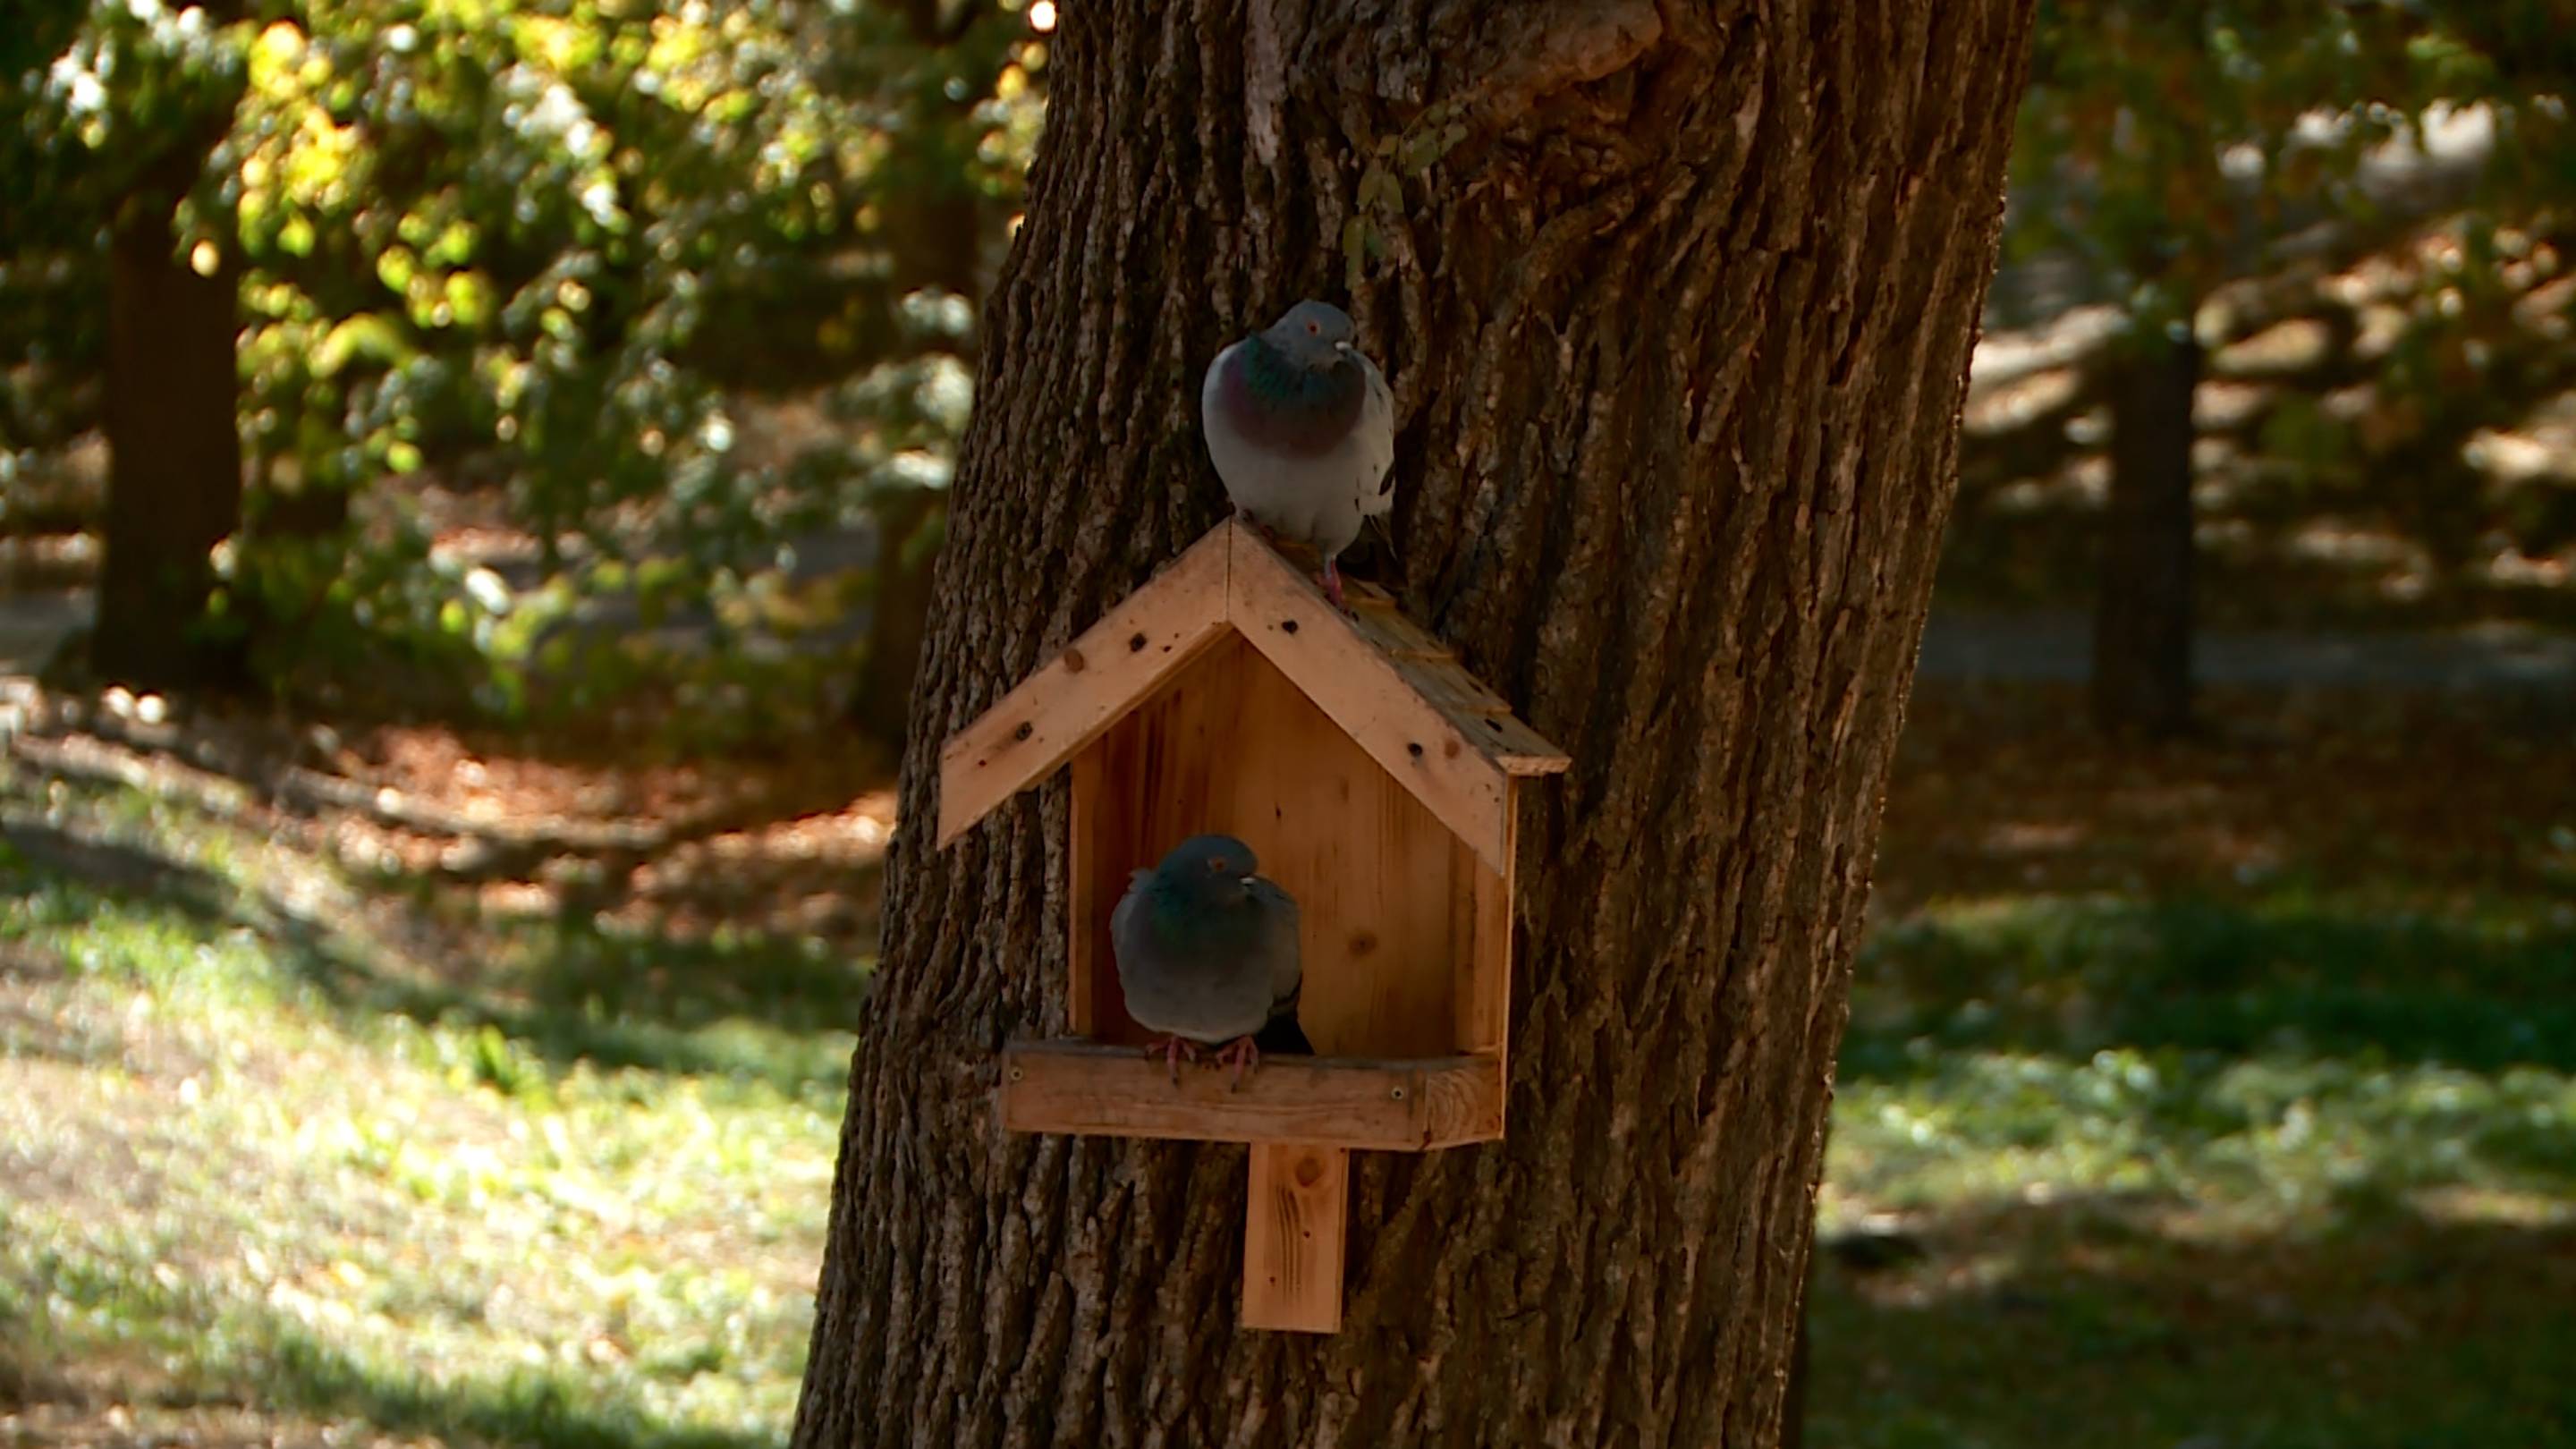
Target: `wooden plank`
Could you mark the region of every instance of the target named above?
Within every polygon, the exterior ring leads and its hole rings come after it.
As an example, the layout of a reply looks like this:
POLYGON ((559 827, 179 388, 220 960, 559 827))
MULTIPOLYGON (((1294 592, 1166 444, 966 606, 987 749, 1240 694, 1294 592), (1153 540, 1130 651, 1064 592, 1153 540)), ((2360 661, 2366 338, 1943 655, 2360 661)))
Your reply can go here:
POLYGON ((1503 1067, 1491 1054, 1394 1060, 1270 1055, 1237 1090, 1229 1070, 1184 1065, 1175 1086, 1161 1060, 1134 1046, 1051 1041, 1015 1043, 1004 1049, 1000 1104, 1003 1127, 1014 1131, 1275 1144, 1313 1144, 1352 1149, 1417 1152, 1497 1139, 1501 1131, 1503 1067))
MULTIPOLYGON (((1407 616, 1384 592, 1352 582, 1345 586, 1354 611, 1344 621, 1371 648, 1394 664, 1399 674, 1486 756, 1513 776, 1552 775, 1570 767, 1570 758, 1514 714, 1502 696, 1464 667, 1448 645, 1407 616)), ((1274 557, 1291 562, 1272 548, 1274 557)))
MULTIPOLYGON (((1460 916, 1452 926, 1458 975, 1454 987, 1456 1044, 1460 1051, 1490 1055, 1507 1063, 1513 945, 1513 904, 1510 877, 1485 868, 1459 845, 1452 871, 1457 884, 1450 893, 1460 916)), ((1498 1129, 1507 1123, 1507 1111, 1497 1115, 1498 1129)), ((1507 1109, 1509 1081, 1505 1081, 1502 1102, 1507 1109)))
POLYGON ((1392 659, 1424 658, 1443 659, 1455 657, 1450 647, 1405 615, 1391 598, 1380 597, 1364 599, 1351 595, 1346 586, 1346 596, 1354 607, 1350 620, 1356 631, 1378 652, 1392 659))
MULTIPOLYGON (((1250 647, 1230 636, 1212 645, 1151 697, 1076 756, 1071 774, 1072 816, 1067 865, 1088 882, 1068 892, 1069 958, 1078 972, 1069 989, 1085 996, 1084 1023, 1073 1032, 1111 1042, 1142 1042, 1147 1035, 1126 1013, 1116 971, 1109 922, 1134 870, 1149 867, 1189 835, 1218 831, 1240 834, 1231 791, 1219 789, 1241 720, 1241 675, 1250 647)), ((1259 852, 1263 841, 1247 836, 1259 852)))
POLYGON ((1341 1326, 1348 1196, 1349 1153, 1346 1149, 1311 1144, 1258 1145, 1251 1149, 1244 1254, 1242 1323, 1250 1329, 1331 1334, 1341 1326))
POLYGON ((1570 767, 1570 758, 1512 713, 1504 701, 1453 657, 1410 655, 1392 660, 1397 671, 1418 694, 1448 717, 1461 734, 1477 741, 1479 749, 1505 773, 1517 777, 1562 773, 1570 767))
POLYGON ((1229 613, 1234 627, 1388 773, 1397 779, 1449 829, 1497 871, 1504 869, 1506 788, 1510 777, 1444 713, 1425 700, 1391 661, 1364 643, 1318 588, 1247 527, 1230 523, 1237 549, 1230 577, 1229 613))
POLYGON ((1118 835, 1123 800, 1105 787, 1106 769, 1103 741, 1076 753, 1069 767, 1066 913, 1068 926, 1067 1032, 1076 1037, 1103 1036, 1104 1014, 1099 1004, 1102 994, 1117 995, 1103 976, 1114 976, 1114 957, 1107 936, 1107 923, 1127 878, 1099 864, 1102 850, 1118 835))
POLYGON ((1227 633, 1229 535, 1221 528, 1200 539, 1171 565, 1111 609, 1056 656, 946 742, 941 752, 938 845, 944 847, 1012 795, 1041 781, 1227 633))
POLYGON ((1305 983, 1299 1016, 1317 1051, 1330 1055, 1415 1057, 1445 1054, 1457 1049, 1451 1030, 1454 950, 1449 912, 1453 836, 1427 808, 1347 737, 1298 687, 1247 645, 1237 675, 1239 710, 1216 789, 1224 803, 1220 813, 1255 850, 1265 871, 1299 902, 1305 983))
POLYGON ((1461 847, 1453 868, 1461 886, 1451 894, 1457 918, 1453 931, 1456 938, 1455 1038, 1458 1051, 1503 1053, 1507 1050, 1512 932, 1510 888, 1504 878, 1486 869, 1461 847))
POLYGON ((1300 1017, 1320 1053, 1379 1057, 1435 1056, 1451 1052, 1456 949, 1450 910, 1453 838, 1445 826, 1248 643, 1236 638, 1217 645, 1075 759, 1073 779, 1075 837, 1069 853, 1091 885, 1070 891, 1070 954, 1091 1002, 1081 1034, 1112 1042, 1145 1040, 1126 1015, 1116 984, 1108 920, 1132 870, 1147 866, 1192 833, 1229 832, 1251 844, 1267 874, 1300 902, 1301 947, 1307 972, 1300 1017))

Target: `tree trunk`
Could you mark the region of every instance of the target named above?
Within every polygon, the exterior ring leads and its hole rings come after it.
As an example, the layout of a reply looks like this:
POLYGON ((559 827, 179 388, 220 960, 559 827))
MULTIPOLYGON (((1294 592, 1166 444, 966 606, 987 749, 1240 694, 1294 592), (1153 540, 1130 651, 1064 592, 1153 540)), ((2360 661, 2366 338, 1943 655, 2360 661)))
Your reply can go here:
POLYGON ((2201 369, 2201 346, 2187 331, 2179 341, 2143 328, 2134 353, 2123 358, 2112 381, 2111 486, 2103 527, 2094 638, 2092 706, 2099 727, 2163 737, 2186 732, 2192 723, 2195 544, 2192 490, 2193 404, 2201 369))
POLYGON ((110 466, 104 549, 91 662, 101 678, 154 689, 186 689, 227 682, 238 672, 239 649, 208 636, 202 624, 215 579, 209 553, 240 523, 243 463, 236 423, 237 271, 229 256, 207 276, 173 250, 170 195, 135 198, 112 233, 110 245, 108 380, 105 415, 110 466))
POLYGON ((1697 7, 1600 0, 1579 7, 1108 0, 1066 7, 1028 214, 987 311, 979 408, 964 450, 915 699, 881 970, 861 1031, 797 1442, 801 1445, 1768 1445, 1778 1436, 1835 1052, 1886 777, 1952 490, 1966 366, 2000 228, 2001 176, 2030 24, 2029 0, 1789 1, 1716 21, 1697 7), (992 1104, 1001 1045, 1064 1029, 1062 783, 1005 808, 944 853, 932 850, 937 746, 1225 511, 1196 426, 1197 380, 1215 351, 1301 296, 1343 297, 1341 239, 1361 168, 1350 136, 1388 136, 1436 104, 1456 143, 1373 219, 1384 245, 1351 306, 1398 396, 1399 595, 1576 761, 1524 814, 1507 1142, 1419 1157, 1354 1157, 1344 1330, 1326 1339, 1241 1331, 1236 1322, 1246 1163, 1241 1148, 1001 1134, 992 1104))
POLYGON ((1783 1419, 1778 1449, 1803 1449, 1812 1396, 1811 1361, 1811 1333, 1814 1254, 1808 1253, 1808 1267, 1785 1385, 1783 1419))

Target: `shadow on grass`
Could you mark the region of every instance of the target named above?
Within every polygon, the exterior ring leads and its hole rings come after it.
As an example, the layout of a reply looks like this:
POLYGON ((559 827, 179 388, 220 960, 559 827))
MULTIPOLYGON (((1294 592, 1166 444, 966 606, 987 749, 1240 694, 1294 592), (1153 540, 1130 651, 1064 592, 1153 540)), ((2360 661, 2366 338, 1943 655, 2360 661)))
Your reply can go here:
POLYGON ((75 1321, 71 1331, 13 1315, 0 1299, 0 1324, 12 1329, 0 1352, 0 1404, 54 1402, 84 1407, 83 1392, 48 1362, 48 1351, 93 1358, 123 1350, 150 1350, 169 1372, 157 1388, 131 1394, 135 1400, 173 1408, 219 1403, 267 1413, 287 1412, 359 1418, 389 1433, 427 1435, 441 1441, 537 1446, 541 1449, 751 1449, 776 1443, 772 1433, 672 1422, 654 1413, 632 1391, 563 1369, 524 1368, 439 1381, 423 1373, 371 1363, 334 1345, 299 1321, 133 1264, 39 1251, 29 1264, 58 1310, 69 1310, 75 1321), (123 1325, 102 1335, 97 1325, 123 1325))
MULTIPOLYGON (((431 1025, 485 1032, 561 1069, 576 1062, 687 1076, 719 1075, 762 1081, 790 1094, 836 1090, 846 1075, 846 1039, 867 996, 866 963, 832 955, 816 943, 767 933, 723 931, 695 940, 605 929, 587 921, 531 924, 484 937, 470 951, 435 933, 414 932, 401 953, 349 932, 275 884, 218 873, 173 855, 151 840, 113 839, 11 817, 4 825, 10 856, 0 857, 0 889, 38 906, 43 924, 67 933, 82 933, 109 910, 152 927, 126 955, 161 958, 97 962, 81 970, 128 974, 143 982, 214 969, 199 946, 244 928, 262 941, 262 968, 232 968, 307 986, 333 1011, 354 1022, 392 1012, 431 1025)), ((477 1068, 495 1087, 514 1088, 513 1052, 478 1051, 477 1068)), ((258 982, 232 981, 224 989, 259 988, 258 982)))
POLYGON ((353 987, 344 971, 340 981, 316 983, 355 1008, 397 1010, 424 1023, 490 1028, 559 1067, 576 1061, 669 1074, 723 1075, 760 1080, 790 1094, 841 1087, 847 1072, 847 1041, 867 997, 870 977, 861 963, 825 955, 807 942, 763 933, 729 934, 714 940, 612 932, 585 923, 538 926, 514 933, 479 974, 462 985, 376 975, 353 987))
POLYGON ((2576 1444, 2576 1337, 2576 1227, 2440 1220, 2401 1208, 2333 1210, 2313 1232, 2214 1242, 2166 1235, 2117 1204, 2080 1201, 1956 1216, 1925 1227, 1931 1254, 1903 1272, 1861 1272, 1824 1260, 1811 1298, 1812 1374, 1807 1443, 1817 1449, 2024 1449, 2078 1442, 2113 1449, 2436 1449, 2479 1444, 2549 1446, 2576 1444))
POLYGON ((2487 1073, 2519 1066, 2576 1071, 2576 923, 2560 924, 2530 912, 2443 916, 2329 900, 2169 901, 2033 897, 1925 912, 1873 929, 1856 966, 1852 1019, 1841 1062, 1846 1081, 1900 1080, 1920 1075, 1949 1053, 1965 1048, 2083 1060, 2108 1047, 2238 1058, 2273 1053, 2340 1058, 2358 1065, 2438 1064, 2487 1073))
POLYGON ((262 1376, 263 1393, 301 1408, 356 1414, 389 1431, 563 1449, 763 1449, 777 1442, 772 1436, 668 1424, 632 1402, 562 1376, 528 1372, 452 1385, 434 1384, 422 1377, 392 1377, 364 1366, 301 1329, 280 1327, 269 1344, 262 1376))
MULTIPOLYGON (((860 963, 825 956, 807 943, 757 932, 698 941, 609 932, 590 925, 555 924, 510 932, 485 959, 434 974, 386 968, 326 936, 297 931, 283 963, 346 1015, 395 1012, 426 1025, 479 1030, 507 1040, 558 1069, 583 1061, 604 1068, 689 1076, 717 1075, 761 1081, 789 1094, 838 1089, 847 1075, 847 1037, 866 998, 869 977, 860 963)), ((493 1086, 514 1091, 513 1066, 496 1054, 482 1053, 476 1068, 493 1086)))

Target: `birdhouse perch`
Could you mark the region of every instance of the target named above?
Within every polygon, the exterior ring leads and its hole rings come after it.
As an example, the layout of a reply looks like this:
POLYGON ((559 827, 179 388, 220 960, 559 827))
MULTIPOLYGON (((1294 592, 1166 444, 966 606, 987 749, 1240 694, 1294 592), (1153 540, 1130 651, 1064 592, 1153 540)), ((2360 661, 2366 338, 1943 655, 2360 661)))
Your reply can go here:
POLYGON ((1252 1148, 1245 1260, 1245 1325, 1327 1333, 1339 1328, 1349 1150, 1423 1151, 1498 1139, 1503 1134, 1517 790, 1524 779, 1563 771, 1569 763, 1380 591, 1354 585, 1350 617, 1253 529, 1230 519, 1208 533, 947 743, 941 754, 939 842, 943 847, 1011 796, 1070 766, 1068 1041, 1020 1042, 1006 1048, 999 1096, 1009 1130, 1243 1142, 1252 1148), (1302 1022, 1317 1056, 1268 1056, 1238 1090, 1225 1072, 1184 1071, 1177 1087, 1126 1011, 1111 948, 1110 917, 1133 872, 1188 836, 1213 831, 1239 836, 1301 905, 1302 1022))

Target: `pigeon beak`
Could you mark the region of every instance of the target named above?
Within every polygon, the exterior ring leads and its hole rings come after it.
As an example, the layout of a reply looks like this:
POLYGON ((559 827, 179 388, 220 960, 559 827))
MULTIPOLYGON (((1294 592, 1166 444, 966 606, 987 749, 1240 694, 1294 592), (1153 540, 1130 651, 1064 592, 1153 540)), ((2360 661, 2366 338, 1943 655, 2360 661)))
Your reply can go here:
POLYGON ((1240 883, 1248 889, 1254 885, 1256 878, 1255 876, 1247 875, 1240 878, 1240 883))
POLYGON ((1353 351, 1353 344, 1347 341, 1337 341, 1330 346, 1338 353, 1348 354, 1353 351))

